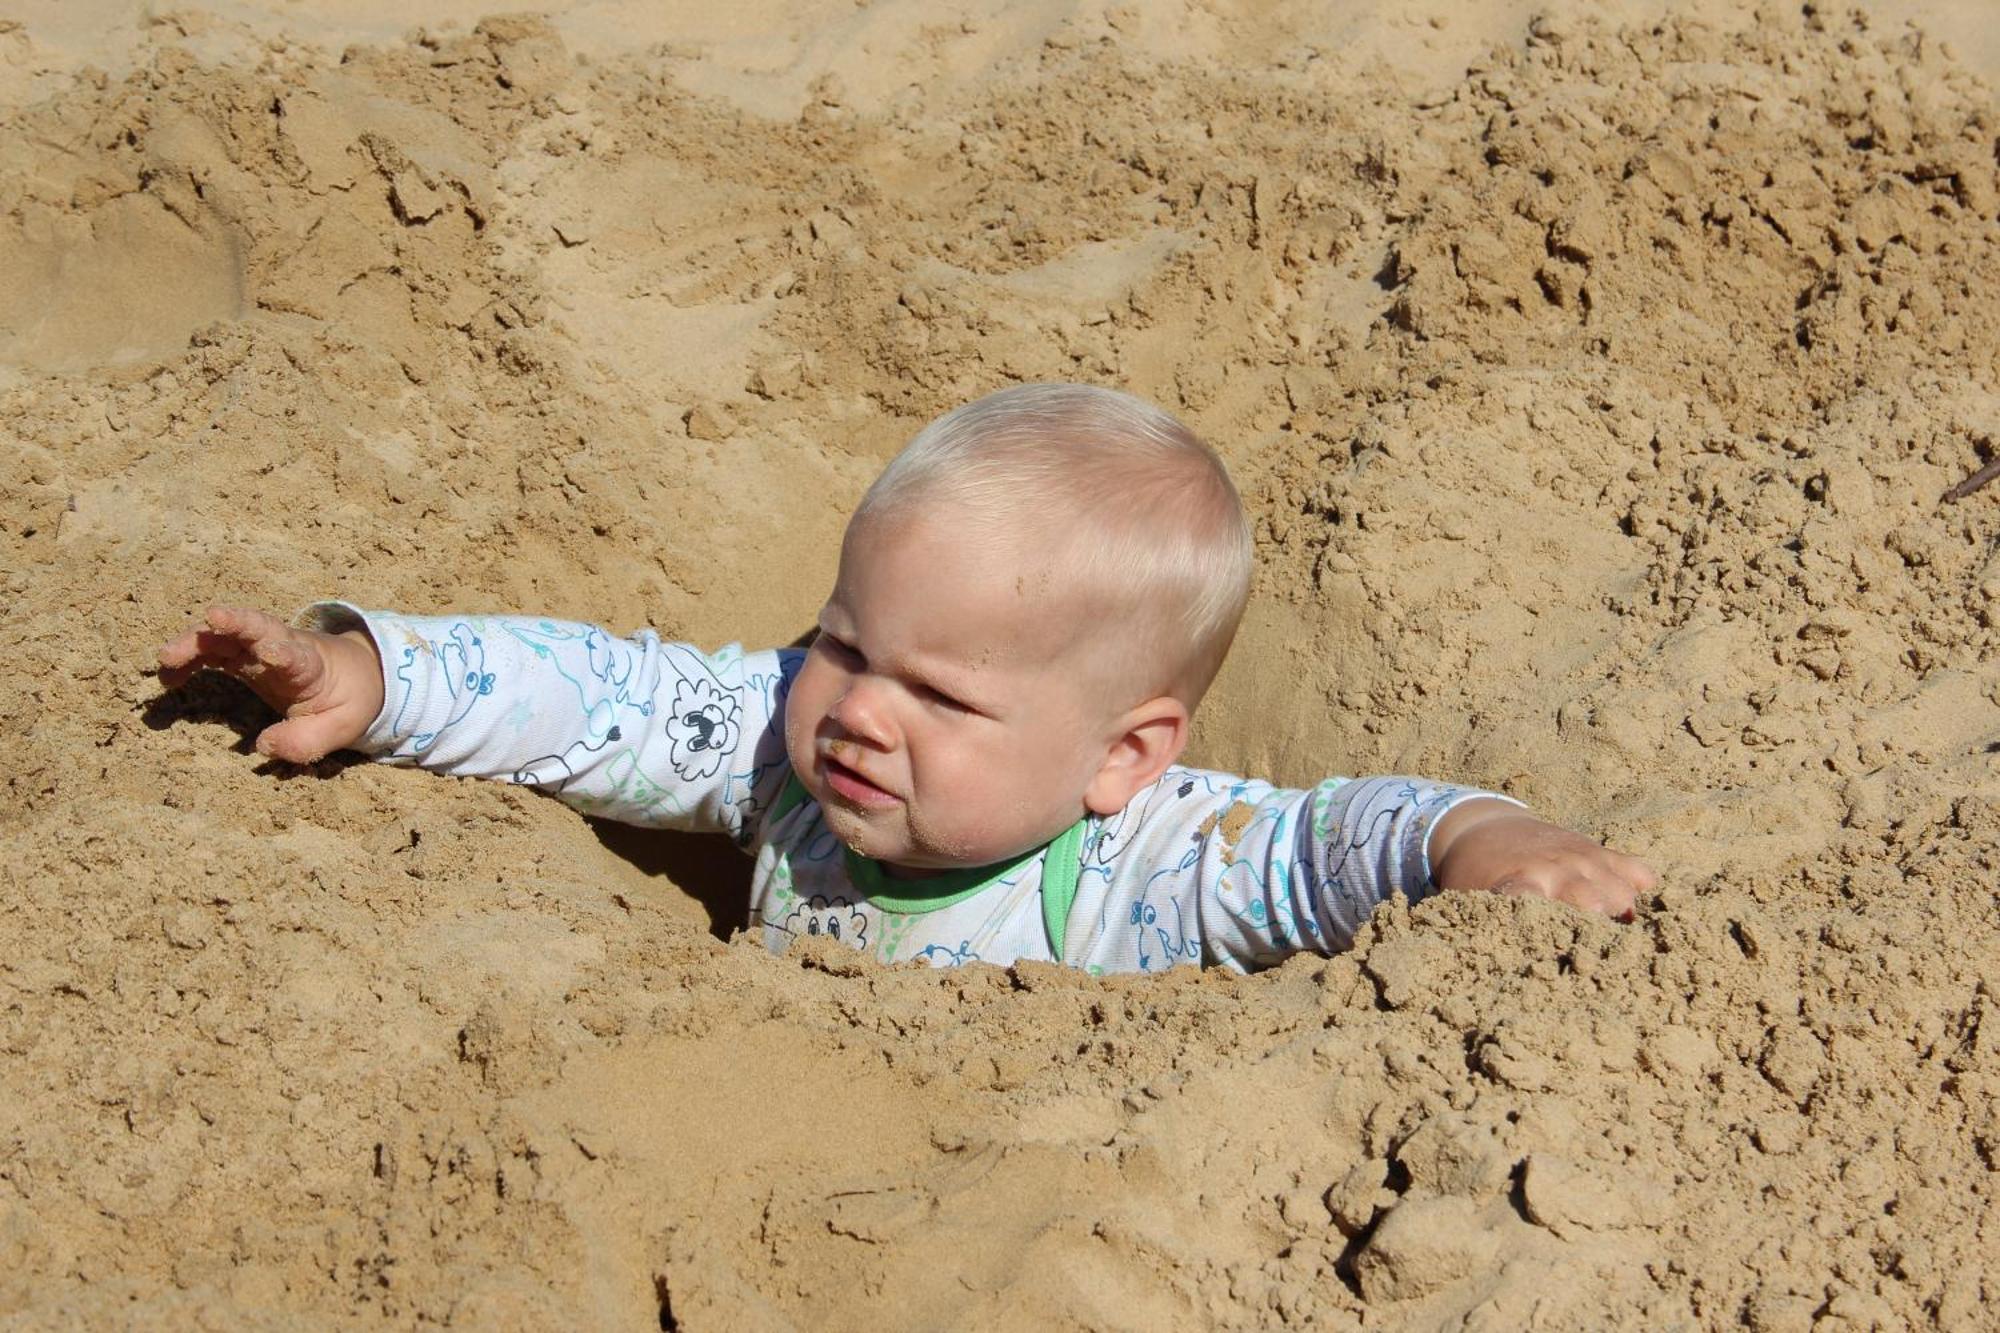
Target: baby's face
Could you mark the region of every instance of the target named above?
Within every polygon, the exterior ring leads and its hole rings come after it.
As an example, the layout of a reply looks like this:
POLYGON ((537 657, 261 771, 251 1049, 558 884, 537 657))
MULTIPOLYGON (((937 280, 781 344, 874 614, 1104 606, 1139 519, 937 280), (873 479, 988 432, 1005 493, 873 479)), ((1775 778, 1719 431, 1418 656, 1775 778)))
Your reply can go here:
POLYGON ((1116 716, 1101 686, 1088 685, 1088 632, 1059 586, 1060 571, 1023 541, 978 542, 948 513, 876 519, 849 527, 835 588, 819 619, 820 632, 788 696, 786 738, 791 764, 837 836, 855 851, 901 870, 922 871, 989 864, 1046 842, 1082 815, 1084 793, 1114 736, 1116 716))

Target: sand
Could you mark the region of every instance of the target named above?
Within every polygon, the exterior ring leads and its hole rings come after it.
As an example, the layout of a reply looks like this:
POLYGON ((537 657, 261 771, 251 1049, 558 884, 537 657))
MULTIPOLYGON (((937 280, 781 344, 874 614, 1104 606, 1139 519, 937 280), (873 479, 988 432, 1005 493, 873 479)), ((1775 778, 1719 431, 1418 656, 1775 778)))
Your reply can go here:
POLYGON ((381 4, 137 6, 0 4, 0 1111, 0 1318, 10 1325, 616 1327, 1976 1328, 2000 1299, 1999 489, 1940 499, 2000 448, 2000 187, 1996 33, 1983 4, 1486 6, 986 3, 578 4, 541 19, 381 4), (1052 967, 881 970, 829 946, 774 958, 729 936, 748 869, 723 845, 595 825, 530 793, 338 760, 295 772, 250 753, 259 706, 224 681, 161 697, 151 651, 211 599, 291 609, 324 594, 411 610, 529 609, 714 643, 791 641, 824 596, 844 513, 881 462, 931 413, 1022 377, 1110 381, 1178 410, 1223 450, 1254 509, 1261 567, 1246 633, 1199 725, 1196 760, 1298 783, 1332 772, 1417 771, 1495 786, 1653 860, 1664 884, 1626 927, 1541 903, 1462 897, 1383 909, 1350 953, 1260 974, 1098 980, 1052 967))

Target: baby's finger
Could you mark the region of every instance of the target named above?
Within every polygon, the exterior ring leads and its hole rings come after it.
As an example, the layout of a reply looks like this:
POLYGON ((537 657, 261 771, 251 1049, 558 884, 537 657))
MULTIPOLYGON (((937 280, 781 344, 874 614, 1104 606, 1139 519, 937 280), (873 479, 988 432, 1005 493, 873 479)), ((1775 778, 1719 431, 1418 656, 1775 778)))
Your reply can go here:
POLYGON ((1574 859, 1567 868, 1567 877, 1575 881, 1571 891, 1560 895, 1565 900, 1620 920, 1630 919, 1637 897, 1657 881, 1650 867, 1640 860, 1599 845, 1592 845, 1585 854, 1574 859))
POLYGON ((185 666, 203 657, 234 657, 242 655, 242 645, 233 635, 220 633, 205 625, 197 625, 190 628, 160 647, 158 657, 163 666, 185 666))
POLYGON ((200 667, 197 661, 199 650, 196 631, 190 629, 160 647, 157 654, 159 678, 165 688, 174 689, 185 683, 200 667))
POLYGON ((212 629, 250 645, 262 640, 287 637, 291 630, 284 622, 269 614, 255 609, 218 604, 205 609, 204 618, 212 629))
POLYGON ((1558 898, 1580 908, 1615 918, 1622 917, 1636 897, 1636 891, 1607 860, 1593 856, 1569 867, 1563 875, 1558 898))
POLYGON ((200 629, 195 632, 197 658, 203 662, 217 666, 227 666, 233 664, 246 664, 251 660, 250 647, 242 638, 233 634, 206 629, 200 629))
POLYGON ((305 645, 290 637, 259 638, 250 646, 255 657, 269 673, 297 689, 307 688, 316 676, 321 663, 319 655, 305 645))
POLYGON ((160 646, 157 655, 159 663, 164 667, 175 667, 182 666, 192 659, 197 647, 196 629, 189 628, 160 646))
POLYGON ((1533 896, 1546 898, 1619 920, 1631 919, 1640 890, 1607 862, 1599 864, 1571 864, 1563 867, 1543 866, 1515 872, 1490 887, 1493 892, 1522 897, 1533 896))
POLYGON ((286 720, 268 727, 258 735, 254 746, 259 753, 291 763, 305 764, 315 762, 346 741, 337 739, 338 720, 329 714, 321 713, 286 720))
POLYGON ((1624 878, 1633 885, 1637 894, 1650 892, 1659 886, 1659 876, 1649 863, 1639 858, 1611 851, 1610 856, 1624 878))
POLYGON ((163 689, 176 690, 184 685, 204 668, 200 663, 174 666, 163 665, 158 668, 156 675, 163 689))
POLYGON ((1546 874, 1519 873, 1508 876, 1491 885, 1488 891, 1508 896, 1556 898, 1561 897, 1557 887, 1546 874))
POLYGON ((247 661, 243 645, 232 636, 217 633, 210 629, 198 627, 186 631, 160 648, 158 652, 159 677, 166 688, 177 688, 199 671, 208 668, 232 670, 241 666, 247 661))
POLYGON ((1596 901, 1594 909, 1615 920, 1628 921, 1633 918, 1636 902, 1641 890, 1631 881, 1615 875, 1595 881, 1596 901))
POLYGON ((205 609, 201 622, 190 627, 161 647, 158 655, 163 666, 188 666, 198 655, 226 659, 240 655, 256 640, 270 635, 274 626, 281 635, 285 628, 273 618, 246 608, 215 605, 205 609))

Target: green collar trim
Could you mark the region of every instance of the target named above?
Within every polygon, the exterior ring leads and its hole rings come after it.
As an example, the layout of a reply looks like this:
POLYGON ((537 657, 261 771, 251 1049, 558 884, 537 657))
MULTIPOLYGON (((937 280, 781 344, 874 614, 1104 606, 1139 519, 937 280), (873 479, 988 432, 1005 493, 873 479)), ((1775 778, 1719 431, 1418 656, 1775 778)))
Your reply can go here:
POLYGON ((1069 827, 1048 846, 1042 874, 1041 894, 1044 923, 1054 959, 1060 963, 1067 961, 1065 954, 1066 927, 1076 894, 1081 865, 1081 848, 1088 816, 1069 827))
POLYGON ((1040 853, 1039 847, 1004 863, 944 871, 918 878, 891 877, 880 862, 845 850, 845 861, 851 883, 879 908, 903 914, 933 912, 962 902, 1019 870, 1040 853))
MULTIPOLYGON (((1044 924, 1054 958, 1063 962, 1067 921, 1075 899, 1080 871, 1082 842, 1088 817, 1076 822, 1043 847, 1034 849, 1004 863, 946 871, 918 879, 891 878, 879 862, 843 848, 846 871, 853 886, 880 909, 901 914, 920 914, 957 905, 1017 871, 1035 857, 1045 855, 1040 890, 1044 924)), ((767 826, 810 798, 794 772, 767 817, 767 826)))

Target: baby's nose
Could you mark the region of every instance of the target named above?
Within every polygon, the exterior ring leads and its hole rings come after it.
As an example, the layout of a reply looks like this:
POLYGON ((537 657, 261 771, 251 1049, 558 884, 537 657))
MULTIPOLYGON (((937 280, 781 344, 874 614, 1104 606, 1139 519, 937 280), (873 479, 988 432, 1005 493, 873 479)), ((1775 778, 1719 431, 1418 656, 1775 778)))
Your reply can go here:
POLYGON ((848 689, 836 702, 828 714, 840 728, 857 740, 878 748, 887 748, 891 740, 891 731, 885 706, 879 690, 864 676, 851 682, 848 689))

